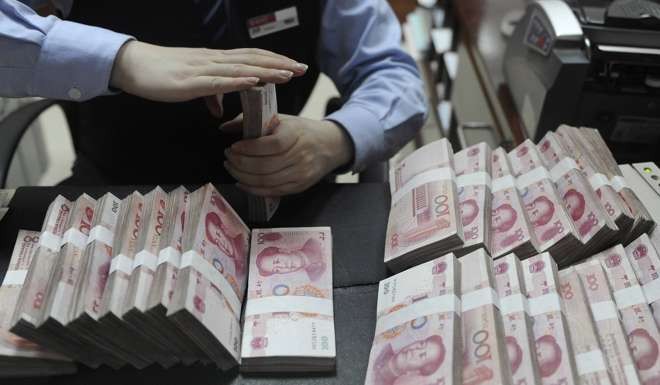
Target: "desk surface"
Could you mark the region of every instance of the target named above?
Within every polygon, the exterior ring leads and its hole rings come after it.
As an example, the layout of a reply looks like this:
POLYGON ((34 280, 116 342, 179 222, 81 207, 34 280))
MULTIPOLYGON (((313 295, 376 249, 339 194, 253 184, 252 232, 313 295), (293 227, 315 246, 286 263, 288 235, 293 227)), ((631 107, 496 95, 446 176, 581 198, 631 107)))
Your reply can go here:
MULTIPOLYGON (((244 377, 235 370, 225 373, 206 367, 177 367, 165 370, 155 366, 143 370, 125 369, 116 371, 106 368, 91 370, 81 367, 78 375, 45 379, 12 380, 12 384, 141 384, 145 383, 172 384, 190 383, 199 384, 333 384, 350 385, 363 383, 375 325, 375 312, 377 296, 377 282, 388 276, 383 260, 385 226, 389 209, 389 192, 386 184, 327 184, 318 186, 300 195, 289 197, 283 201, 271 224, 273 227, 306 226, 331 226, 333 234, 333 262, 335 323, 337 354, 337 373, 314 377, 244 377)), ((0 225, 0 280, 4 276, 18 229, 39 229, 48 205, 58 193, 73 200, 83 191, 97 198, 108 190, 121 198, 136 189, 146 193, 150 187, 92 187, 88 188, 70 187, 30 187, 19 189, 11 202, 11 209, 0 225)), ((234 186, 218 186, 222 194, 243 217, 247 209, 245 197, 234 186)))
POLYGON ((498 130, 501 137, 513 140, 514 144, 521 143, 526 137, 526 131, 519 116, 505 79, 503 65, 507 41, 501 32, 501 23, 505 15, 514 10, 524 10, 526 0, 462 0, 454 2, 457 15, 467 48, 492 113, 498 120, 498 130), (510 134, 505 133, 508 129, 510 134))

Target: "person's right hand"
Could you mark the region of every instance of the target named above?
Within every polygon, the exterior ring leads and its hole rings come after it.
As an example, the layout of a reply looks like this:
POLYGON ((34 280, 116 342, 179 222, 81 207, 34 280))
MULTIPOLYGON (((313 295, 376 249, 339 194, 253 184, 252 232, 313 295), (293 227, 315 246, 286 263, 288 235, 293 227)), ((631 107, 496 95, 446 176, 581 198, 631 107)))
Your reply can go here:
POLYGON ((242 90, 254 86, 259 82, 282 83, 288 82, 292 77, 303 75, 307 69, 306 65, 269 51, 250 48, 230 50, 216 50, 201 48, 168 48, 130 40, 119 51, 114 64, 110 85, 123 91, 149 100, 167 102, 179 102, 207 96, 242 90))

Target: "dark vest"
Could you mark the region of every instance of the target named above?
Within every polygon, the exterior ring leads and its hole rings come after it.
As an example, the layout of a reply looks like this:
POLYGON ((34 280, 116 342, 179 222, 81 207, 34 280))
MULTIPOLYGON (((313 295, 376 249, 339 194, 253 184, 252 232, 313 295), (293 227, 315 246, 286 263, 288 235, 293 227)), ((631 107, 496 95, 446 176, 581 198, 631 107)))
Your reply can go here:
MULTIPOLYGON (((224 149, 238 138, 231 138, 217 130, 221 121, 211 116, 202 99, 176 104, 151 102, 126 94, 99 97, 87 102, 73 104, 67 108, 75 149, 80 160, 91 164, 108 184, 175 184, 230 180, 222 165, 224 149)), ((316 82, 319 72, 317 59, 322 11, 319 0, 223 0, 226 16, 226 25, 202 25, 206 16, 192 0, 170 1, 76 0, 68 20, 106 28, 134 36, 141 41, 165 46, 202 47, 221 49, 252 47, 267 49, 286 56, 310 66, 307 74, 277 88, 278 108, 281 113, 298 115, 307 100, 316 82), (253 39, 248 34, 247 21, 255 17, 271 13, 296 5, 300 26, 253 39)), ((224 97, 224 120, 231 119, 242 111, 237 92, 224 97)))

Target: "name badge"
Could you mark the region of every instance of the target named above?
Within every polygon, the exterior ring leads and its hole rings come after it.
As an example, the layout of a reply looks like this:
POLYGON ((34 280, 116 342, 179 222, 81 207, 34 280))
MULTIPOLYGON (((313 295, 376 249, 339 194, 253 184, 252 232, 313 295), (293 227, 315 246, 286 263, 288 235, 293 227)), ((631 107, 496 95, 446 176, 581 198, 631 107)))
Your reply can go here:
POLYGON ((254 39, 298 26, 299 22, 297 8, 293 6, 268 14, 261 15, 250 19, 247 22, 250 38, 254 39))

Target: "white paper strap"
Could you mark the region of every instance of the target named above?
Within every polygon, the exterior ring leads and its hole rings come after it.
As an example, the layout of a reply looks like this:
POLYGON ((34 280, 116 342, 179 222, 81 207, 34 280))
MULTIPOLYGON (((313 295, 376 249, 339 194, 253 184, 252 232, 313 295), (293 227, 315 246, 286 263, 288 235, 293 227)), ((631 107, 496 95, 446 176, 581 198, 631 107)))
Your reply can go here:
POLYGON ((588 374, 597 372, 606 371, 606 367, 604 357, 602 351, 599 349, 595 349, 587 352, 581 353, 576 355, 576 359, 577 369, 580 376, 583 376, 588 374))
POLYGON ((646 305, 647 301, 642 288, 638 285, 634 285, 627 288, 620 289, 613 293, 618 309, 622 310, 635 305, 642 304, 646 305))
POLYGON ((490 188, 491 186, 491 179, 488 173, 484 172, 476 172, 474 173, 466 174, 456 177, 456 183, 457 187, 471 186, 480 185, 484 185, 490 188))
POLYGON ((643 286, 643 290, 648 303, 649 304, 655 303, 656 301, 660 300, 660 279, 657 279, 650 281, 643 286))
POLYGON ((377 335, 393 328, 404 324, 408 322, 435 314, 452 312, 460 315, 461 309, 461 302, 457 296, 452 294, 445 295, 429 298, 415 302, 409 306, 404 307, 393 312, 385 315, 378 319, 375 334, 377 335))
POLYGON ((156 269, 158 257, 152 253, 146 250, 142 250, 135 255, 132 266, 133 270, 143 266, 152 271, 155 271, 156 269))
POLYGON ((559 179, 571 170, 576 169, 580 170, 576 162, 571 158, 567 157, 564 158, 551 169, 550 173, 552 177, 553 181, 557 181, 559 179))
POLYGON ((271 296, 260 298, 252 298, 246 302, 245 316, 284 312, 311 313, 334 317, 333 307, 333 303, 331 299, 305 296, 294 296, 286 295, 284 296, 271 296))
POLYGON ((515 188, 516 186, 515 178, 511 175, 507 175, 502 177, 494 179, 491 184, 492 188, 492 191, 495 192, 505 189, 510 188, 515 188))
POLYGON ((455 180, 454 170, 446 166, 441 168, 438 168, 429 170, 417 175, 404 184, 401 188, 392 195, 392 203, 399 201, 402 197, 406 195, 415 188, 422 186, 428 183, 449 180, 455 180))
POLYGON ((513 313, 524 312, 529 314, 529 307, 527 298, 523 294, 517 293, 519 294, 514 294, 504 297, 500 297, 500 308, 502 316, 508 315, 513 313))
POLYGON ((2 286, 13 285, 23 285, 27 276, 28 270, 10 270, 7 271, 2 283, 2 286))
POLYGON ((112 259, 109 271, 111 273, 116 271, 120 271, 126 274, 130 275, 132 272, 133 260, 123 254, 119 254, 112 259))
POLYGON ((561 312, 561 302, 558 293, 548 293, 538 297, 530 298, 528 302, 529 308, 529 314, 533 317, 542 314, 550 312, 561 312))
POLYGON ((170 246, 161 250, 159 253, 157 264, 158 266, 165 263, 168 263, 176 267, 179 267, 181 262, 181 253, 174 248, 170 246))
POLYGON ((518 177, 516 181, 516 185, 519 190, 522 190, 527 187, 533 184, 545 179, 550 180, 551 177, 547 170, 543 167, 538 167, 518 177))
POLYGON ((589 177, 589 181, 594 191, 595 191, 606 185, 611 185, 610 181, 605 175, 600 173, 596 173, 589 177))
POLYGON ((621 176, 613 176, 611 180, 611 184, 615 190, 615 191, 620 192, 623 188, 627 188, 628 186, 626 180, 621 176))
POLYGON ((492 288, 488 287, 473 291, 469 293, 463 294, 461 299, 462 305, 462 313, 482 306, 489 305, 493 305, 499 309, 499 303, 498 294, 492 288))
POLYGON ((98 241, 108 246, 112 246, 114 236, 113 232, 109 230, 103 226, 98 225, 91 229, 87 241, 87 245, 95 241, 98 241))
POLYGON ((618 314, 615 304, 610 300, 598 302, 590 304, 591 310, 595 321, 598 322, 603 320, 614 319, 618 319, 618 314))
POLYGON ((40 234, 39 241, 40 245, 49 249, 52 251, 59 251, 62 239, 58 236, 48 231, 45 231, 40 234))
POLYGON ((231 286, 224 276, 205 259, 196 252, 194 251, 187 251, 182 255, 180 268, 183 269, 187 267, 191 267, 196 270, 217 287, 224 296, 237 317, 240 317, 241 311, 241 302, 231 286))
POLYGON ((87 236, 79 230, 75 228, 69 228, 64 234, 62 238, 62 246, 69 243, 75 246, 80 249, 84 249, 86 245, 87 241, 87 236))

